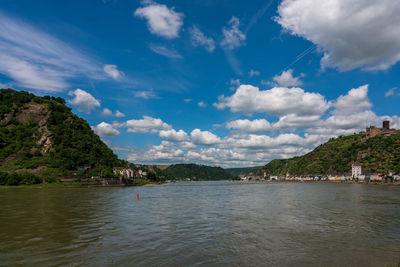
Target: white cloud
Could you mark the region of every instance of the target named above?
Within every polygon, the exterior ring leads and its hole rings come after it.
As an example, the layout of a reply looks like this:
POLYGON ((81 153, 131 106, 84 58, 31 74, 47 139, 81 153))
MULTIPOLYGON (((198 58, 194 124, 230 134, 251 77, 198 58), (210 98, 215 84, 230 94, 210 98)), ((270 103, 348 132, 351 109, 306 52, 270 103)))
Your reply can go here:
POLYGON ((251 121, 247 119, 241 119, 239 120, 231 121, 226 124, 226 128, 231 129, 236 129, 247 132, 252 133, 268 132, 272 130, 271 124, 266 120, 264 119, 256 119, 252 121, 251 121))
POLYGON ((158 98, 157 94, 151 90, 147 91, 141 91, 135 92, 134 96, 137 98, 149 99, 153 99, 158 98))
POLYGON ((327 118, 323 123, 324 128, 329 129, 341 129, 348 130, 350 129, 352 133, 357 132, 363 129, 371 124, 376 125, 376 123, 380 124, 379 119, 373 111, 369 110, 361 111, 353 114, 343 114, 333 115, 327 118))
POLYGON ((69 94, 71 96, 76 96, 72 99, 67 102, 77 107, 78 111, 90 114, 91 110, 92 110, 97 107, 100 107, 100 102, 96 99, 89 93, 85 91, 80 89, 76 89, 75 91, 70 91, 69 94))
POLYGON ((333 102, 333 107, 336 109, 332 112, 337 115, 349 115, 367 110, 371 108, 373 104, 369 101, 368 94, 368 85, 364 85, 357 88, 352 89, 345 95, 339 96, 337 100, 333 102))
POLYGON ((162 120, 157 118, 153 118, 149 116, 143 116, 143 119, 135 120, 129 120, 125 123, 128 128, 128 132, 139 133, 156 133, 162 130, 167 130, 172 129, 171 125, 167 125, 169 124, 163 122, 162 120))
POLYGON ((96 126, 92 127, 92 128, 95 132, 97 134, 101 137, 114 137, 119 135, 120 133, 119 131, 113 128, 113 126, 105 122, 102 122, 96 126))
POLYGON ((125 114, 121 112, 118 110, 115 111, 115 114, 113 114, 113 113, 110 109, 106 108, 104 108, 102 112, 102 114, 106 116, 110 116, 114 115, 116 117, 125 117, 125 114))
POLYGON ((240 148, 255 149, 274 148, 278 148, 284 146, 309 146, 312 140, 309 140, 296 134, 290 133, 288 134, 281 134, 275 137, 271 137, 266 135, 262 135, 250 134, 234 136, 228 136, 223 139, 223 143, 222 147, 227 148, 235 148, 233 147, 240 148))
POLYGON ((364 85, 350 90, 346 93, 348 94, 339 96, 333 103, 332 105, 334 109, 331 111, 331 115, 324 121, 323 126, 324 128, 333 129, 341 129, 350 130, 356 132, 367 126, 371 123, 379 122, 379 119, 376 115, 371 109, 372 105, 368 97, 368 85, 364 85))
POLYGON ((146 6, 137 9, 133 14, 138 17, 147 19, 148 27, 151 33, 170 39, 175 38, 179 36, 179 31, 183 23, 183 14, 174 11, 174 8, 169 8, 165 5, 159 4, 152 1, 147 1, 146 6))
POLYGON ((185 101, 184 102, 188 103, 194 100, 187 98, 183 100, 185 101))
MULTIPOLYGON (((245 119, 232 121, 225 124, 228 129, 235 129, 224 136, 220 137, 208 131, 202 131, 194 128, 189 137, 184 131, 174 131, 170 125, 163 125, 161 119, 154 128, 155 123, 150 123, 151 126, 144 127, 146 132, 158 133, 161 137, 174 142, 164 141, 159 146, 152 146, 147 150, 137 151, 130 149, 134 153, 129 154, 129 159, 138 162, 155 163, 159 162, 168 163, 191 162, 225 167, 240 166, 258 166, 263 165, 276 158, 288 158, 303 155, 309 152, 315 147, 335 136, 357 133, 370 125, 380 126, 383 120, 390 120, 392 128, 400 128, 400 116, 378 116, 371 110, 372 106, 368 97, 368 86, 364 85, 350 90, 336 99, 328 102, 320 95, 309 95, 301 89, 297 88, 293 91, 287 88, 279 88, 278 92, 269 92, 271 101, 276 101, 275 98, 291 96, 280 105, 299 107, 298 111, 294 112, 295 108, 286 110, 271 108, 274 114, 280 119, 276 122, 271 123, 264 119, 249 120, 245 119), (320 113, 317 109, 310 114, 302 111, 302 106, 319 106, 315 103, 325 103, 320 113), (298 102, 292 100, 296 98, 298 102), (164 127, 169 129, 160 129, 164 127)), ((249 94, 255 98, 259 98, 260 91, 256 94, 249 94)), ((255 101, 265 101, 263 95, 260 100, 255 101)), ((251 101, 249 105, 254 105, 251 101)))
POLYGON ((385 97, 387 97, 395 95, 400 95, 399 91, 398 93, 398 88, 396 87, 394 88, 392 88, 388 90, 385 94, 385 97))
POLYGON ((184 156, 184 151, 176 147, 171 143, 167 141, 163 141, 160 145, 156 146, 152 146, 149 150, 143 152, 141 151, 137 153, 132 153, 128 155, 127 159, 134 162, 151 163, 174 163, 181 162, 185 161, 184 156))
POLYGON ((79 52, 77 49, 45 32, 22 21, 11 17, 0 11, 0 72, 15 81, 15 85, 35 90, 56 92, 63 90, 71 86, 68 80, 79 77, 88 77, 94 79, 101 79, 101 68, 99 64, 86 55, 79 52))
POLYGON ((109 76, 115 80, 120 80, 120 78, 124 75, 123 72, 122 72, 118 70, 116 65, 109 64, 105 64, 103 68, 105 73, 109 76))
POLYGON ((166 57, 175 59, 179 59, 183 58, 181 54, 175 50, 174 49, 170 49, 166 47, 158 45, 150 44, 149 47, 152 51, 158 54, 166 57))
POLYGON ((107 108, 104 108, 102 112, 103 115, 108 116, 112 115, 113 114, 111 110, 107 108))
POLYGON ((314 43, 323 54, 321 64, 323 68, 327 67, 338 68, 342 71, 346 71, 358 68, 369 70, 385 70, 400 61, 400 16, 400 2, 396 0, 375 1, 371 0, 332 0, 328 1, 312 0, 285 0, 280 3, 278 10, 279 16, 275 19, 282 27, 293 35, 302 37, 314 43))
POLYGON ((233 95, 228 97, 222 96, 219 97, 219 102, 213 105, 219 109, 230 108, 232 112, 240 112, 248 114, 254 112, 264 112, 271 115, 282 116, 290 114, 307 115, 321 115, 329 108, 329 104, 325 99, 325 97, 317 93, 309 93, 300 88, 294 88, 276 87, 269 90, 259 90, 259 88, 251 85, 240 85, 239 87, 233 95))
POLYGON ((116 110, 115 115, 117 117, 125 117, 125 114, 121 112, 118 110, 116 110))
POLYGON ((197 148, 197 146, 191 142, 189 141, 182 141, 184 142, 180 142, 179 145, 182 149, 188 150, 192 150, 197 148))
POLYGON ((178 141, 176 142, 188 141, 189 139, 189 138, 186 132, 182 130, 177 131, 173 129, 169 129, 171 130, 162 130, 159 132, 159 136, 169 141, 178 141))
POLYGON ((188 31, 190 32, 192 45, 196 47, 198 46, 202 46, 203 47, 209 52, 213 52, 215 49, 215 44, 213 39, 204 35, 196 26, 194 26, 188 31))
POLYGON ((295 114, 289 114, 279 118, 279 121, 273 124, 273 128, 282 130, 283 129, 296 129, 300 128, 303 129, 313 127, 320 123, 320 115, 313 115, 299 116, 295 114))
POLYGON ((210 162, 215 161, 215 158, 213 157, 207 156, 205 152, 204 154, 204 151, 198 152, 194 151, 190 151, 187 153, 187 157, 191 160, 193 160, 203 162, 210 162))
POLYGON ((260 74, 260 72, 256 70, 251 69, 248 74, 249 74, 250 77, 257 76, 261 75, 260 74))
POLYGON ((125 127, 126 126, 126 122, 123 122, 113 121, 112 126, 115 128, 125 127))
POLYGON ((298 86, 302 85, 302 80, 301 82, 300 77, 294 77, 293 74, 293 69, 288 69, 290 70, 284 71, 280 74, 282 75, 276 75, 273 77, 273 81, 275 81, 279 86, 288 87, 294 86, 298 86))
POLYGON ((230 21, 228 23, 230 27, 231 28, 225 28, 225 26, 222 30, 224 38, 221 42, 221 45, 224 49, 231 50, 245 45, 246 36, 239 28, 240 22, 238 18, 236 17, 232 17, 230 21))
POLYGON ((208 131, 202 131, 199 129, 194 129, 191 133, 192 142, 195 144, 200 145, 213 145, 217 144, 221 141, 219 137, 208 131))
POLYGON ((198 106, 203 108, 207 107, 207 104, 205 102, 201 101, 199 102, 198 102, 197 106, 198 104, 198 106))

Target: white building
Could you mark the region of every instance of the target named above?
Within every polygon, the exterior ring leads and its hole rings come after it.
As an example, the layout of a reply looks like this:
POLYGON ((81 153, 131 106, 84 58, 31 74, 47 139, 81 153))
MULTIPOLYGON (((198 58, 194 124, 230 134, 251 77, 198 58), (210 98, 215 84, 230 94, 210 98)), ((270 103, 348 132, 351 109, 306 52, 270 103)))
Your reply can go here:
POLYGON ((352 164, 352 178, 355 179, 360 179, 362 174, 362 168, 359 162, 356 162, 352 164))

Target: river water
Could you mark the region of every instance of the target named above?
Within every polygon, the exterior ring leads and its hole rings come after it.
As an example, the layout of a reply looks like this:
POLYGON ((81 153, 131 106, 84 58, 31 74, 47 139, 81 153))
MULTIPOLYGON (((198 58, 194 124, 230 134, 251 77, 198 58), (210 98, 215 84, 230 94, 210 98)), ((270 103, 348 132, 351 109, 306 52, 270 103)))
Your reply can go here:
POLYGON ((400 257, 400 187, 392 186, 340 184, 260 183, 221 182, 178 182, 159 186, 114 188, 22 188, 0 189, 0 266, 11 266, 191 266, 383 266, 387 263, 397 263, 400 257), (140 193, 140 200, 135 198, 140 193))

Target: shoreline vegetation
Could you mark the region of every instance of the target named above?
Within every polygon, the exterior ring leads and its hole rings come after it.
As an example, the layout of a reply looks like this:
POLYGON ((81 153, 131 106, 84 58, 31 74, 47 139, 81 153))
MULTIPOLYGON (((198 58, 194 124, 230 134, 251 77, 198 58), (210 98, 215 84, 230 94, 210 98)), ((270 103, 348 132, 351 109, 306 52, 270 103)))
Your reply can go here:
MULTIPOLYGON (((58 188, 62 187, 67 188, 78 188, 113 187, 124 187, 147 186, 154 186, 171 183, 180 182, 191 182, 218 181, 222 181, 220 180, 177 180, 157 182, 144 179, 137 179, 131 184, 104 184, 99 181, 93 181, 85 182, 80 181, 68 182, 63 182, 59 181, 50 183, 25 184, 15 185, 0 185, 0 189, 21 188, 35 188, 39 189, 44 188, 58 188)), ((222 180, 224 181, 228 181, 242 183, 244 184, 249 183, 269 183, 273 184, 286 183, 292 183, 315 184, 353 184, 370 185, 393 186, 400 186, 400 181, 391 182, 377 181, 364 182, 358 181, 315 181, 286 180, 257 180, 251 181, 229 180, 222 180)))
POLYGON ((58 181, 50 183, 44 182, 45 183, 30 184, 8 185, 0 185, 0 189, 19 188, 57 188, 61 187, 74 188, 82 188, 105 187, 121 187, 144 186, 153 186, 158 185, 165 184, 165 182, 161 182, 151 181, 143 179, 138 179, 131 184, 104 184, 100 181, 92 181, 86 182, 78 181, 68 182, 64 182, 58 181))

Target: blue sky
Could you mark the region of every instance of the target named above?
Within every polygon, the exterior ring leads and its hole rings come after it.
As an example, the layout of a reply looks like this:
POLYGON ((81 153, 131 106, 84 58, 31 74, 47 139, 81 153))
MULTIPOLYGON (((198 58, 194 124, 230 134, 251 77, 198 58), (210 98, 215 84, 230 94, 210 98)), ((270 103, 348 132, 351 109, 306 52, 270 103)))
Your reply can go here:
POLYGON ((190 162, 222 166, 256 166, 264 164, 275 158, 286 158, 303 154, 334 136, 350 134, 364 129, 368 125, 380 125, 383 119, 389 119, 395 128, 400 128, 397 105, 400 97, 399 81, 400 39, 400 4, 397 0, 373 1, 356 0, 210 1, 206 0, 186 1, 135 1, 113 0, 70 1, 62 4, 58 1, 44 1, 2 0, 0 6, 0 87, 9 87, 42 95, 62 96, 78 115, 86 119, 107 144, 120 156, 133 162, 164 164, 190 162))

